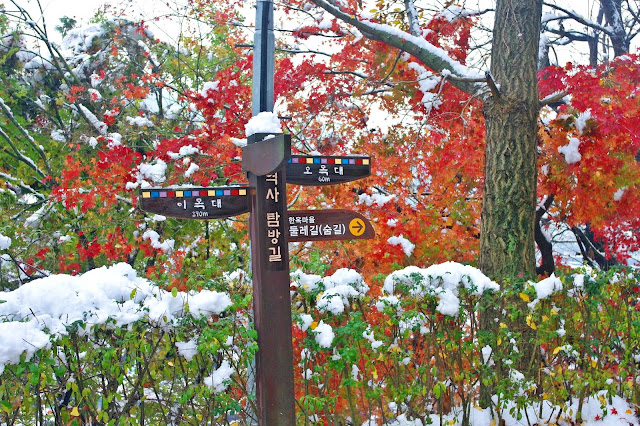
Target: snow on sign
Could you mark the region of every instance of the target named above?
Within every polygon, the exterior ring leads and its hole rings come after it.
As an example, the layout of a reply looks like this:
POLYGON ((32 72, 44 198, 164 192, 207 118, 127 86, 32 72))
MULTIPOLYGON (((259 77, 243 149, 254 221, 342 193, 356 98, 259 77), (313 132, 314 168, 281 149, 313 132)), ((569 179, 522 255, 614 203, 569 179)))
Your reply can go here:
POLYGON ((301 185, 314 185, 312 186, 337 184, 356 180, 367 177, 371 174, 371 158, 367 156, 319 156, 291 155, 286 166, 286 173, 287 183, 301 185))
POLYGON ((209 219, 224 218, 250 212, 250 191, 248 186, 225 186, 227 187, 191 188, 148 188, 140 190, 140 208, 145 211, 169 217, 188 219, 209 219))
POLYGON ((341 209, 335 209, 331 210, 290 210, 287 212, 288 220, 288 242, 364 239, 369 239, 374 238, 375 232, 371 223, 362 215, 353 211, 341 209))

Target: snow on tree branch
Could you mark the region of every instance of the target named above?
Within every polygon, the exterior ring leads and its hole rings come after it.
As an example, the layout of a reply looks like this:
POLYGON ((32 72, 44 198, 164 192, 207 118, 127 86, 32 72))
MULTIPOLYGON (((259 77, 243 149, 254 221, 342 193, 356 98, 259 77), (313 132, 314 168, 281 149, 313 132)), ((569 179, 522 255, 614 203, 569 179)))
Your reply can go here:
POLYGON ((312 0, 314 4, 322 8, 334 16, 355 27, 366 37, 372 40, 383 42, 391 46, 402 50, 410 54, 435 71, 441 73, 446 73, 454 77, 462 77, 463 79, 451 78, 451 84, 463 91, 471 95, 479 93, 486 85, 466 80, 482 78, 480 74, 472 71, 467 67, 452 59, 446 51, 433 45, 424 39, 405 32, 389 25, 362 20, 345 12, 332 0, 312 0))
POLYGON ((547 6, 562 12, 566 14, 566 17, 562 17, 558 19, 572 19, 584 25, 600 31, 610 36, 614 35, 613 34, 612 29, 613 28, 601 25, 586 18, 574 10, 569 10, 563 7, 554 4, 548 3, 543 3, 547 6))
MULTIPOLYGON (((48 171, 50 172, 51 168, 44 152, 29 133, 15 118, 10 108, 6 104, 2 98, 0 98, 0 107, 7 117, 24 136, 33 149, 36 151, 43 160, 48 171)), ((43 177, 48 174, 43 171, 29 158, 21 154, 21 160, 28 164, 43 177)), ((11 143, 10 138, 3 134, 4 138, 11 143)))
POLYGON ((418 15, 416 10, 415 5, 413 0, 406 0, 404 1, 407 12, 407 16, 409 24, 410 33, 418 38, 422 35, 418 21, 418 15))

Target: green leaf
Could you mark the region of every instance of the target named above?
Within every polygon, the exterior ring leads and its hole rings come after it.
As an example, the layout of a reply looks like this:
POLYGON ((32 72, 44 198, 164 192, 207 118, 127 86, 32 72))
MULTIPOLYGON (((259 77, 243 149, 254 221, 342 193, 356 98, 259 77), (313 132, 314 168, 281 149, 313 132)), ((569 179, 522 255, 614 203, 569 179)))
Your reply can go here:
POLYGON ((444 384, 441 382, 439 382, 434 386, 433 391, 434 396, 438 399, 440 399, 441 395, 445 392, 446 388, 444 384))
POLYGON ((1 410, 6 412, 7 413, 11 413, 12 409, 12 406, 8 401, 0 400, 0 408, 1 410))

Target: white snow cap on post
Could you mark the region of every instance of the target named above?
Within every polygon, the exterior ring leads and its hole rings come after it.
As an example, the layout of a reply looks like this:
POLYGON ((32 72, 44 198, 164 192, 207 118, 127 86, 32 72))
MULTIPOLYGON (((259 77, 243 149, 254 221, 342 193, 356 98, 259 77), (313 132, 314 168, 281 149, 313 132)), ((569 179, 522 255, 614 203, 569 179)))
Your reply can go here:
POLYGON ((282 133, 280 120, 278 119, 277 115, 272 112, 260 112, 259 114, 251 118, 245 126, 246 136, 249 137, 257 133, 282 133))

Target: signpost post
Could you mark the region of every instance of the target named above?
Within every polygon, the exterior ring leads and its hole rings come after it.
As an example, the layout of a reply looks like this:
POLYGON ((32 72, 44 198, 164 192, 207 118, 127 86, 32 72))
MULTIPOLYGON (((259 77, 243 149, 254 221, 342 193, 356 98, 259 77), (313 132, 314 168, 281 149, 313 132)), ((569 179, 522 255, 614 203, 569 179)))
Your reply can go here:
MULTIPOLYGON (((248 144, 243 153, 243 164, 248 172, 249 185, 256 193, 251 199, 249 227, 252 260, 254 325, 257 332, 258 350, 256 357, 256 396, 259 425, 295 425, 295 402, 293 374, 292 323, 291 316, 289 262, 287 235, 286 186, 284 162, 290 151, 290 147, 284 139, 272 149, 260 149, 260 144, 269 145, 273 142, 264 134, 256 134, 248 137, 248 144)), ((254 117, 263 112, 273 112, 275 53, 273 26, 273 4, 271 0, 258 0, 256 7, 256 22, 254 40, 253 79, 253 94, 252 111, 254 117)))
MULTIPOLYGON (((302 185, 327 185, 353 181, 370 175, 370 156, 311 156, 290 154, 290 135, 257 133, 248 137, 248 145, 243 149, 242 160, 249 181, 248 185, 216 187, 162 188, 147 188, 140 190, 140 209, 174 218, 203 220, 228 217, 250 212, 249 227, 252 260, 254 324, 258 337, 258 351, 256 357, 256 396, 258 425, 295 426, 291 304, 288 242, 363 239, 374 238, 374 231, 370 222, 361 214, 346 210, 287 210, 286 183, 302 185)), ((273 28, 273 0, 258 0, 254 46, 253 91, 252 116, 273 110, 274 96, 273 85, 275 54, 273 28)))

